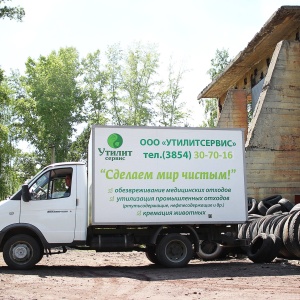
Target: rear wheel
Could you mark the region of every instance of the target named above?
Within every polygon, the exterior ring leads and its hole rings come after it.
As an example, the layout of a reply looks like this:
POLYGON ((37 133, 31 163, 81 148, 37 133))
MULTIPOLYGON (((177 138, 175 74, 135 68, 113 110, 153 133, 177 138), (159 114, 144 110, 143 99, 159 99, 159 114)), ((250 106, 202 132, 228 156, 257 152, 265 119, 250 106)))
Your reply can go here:
POLYGON ((193 255, 192 243, 187 237, 182 235, 173 233, 174 234, 169 234, 163 237, 157 246, 156 251, 157 261, 158 259, 159 263, 167 267, 173 267, 171 268, 179 267, 183 267, 187 265, 191 259, 193 255))
POLYGON ((155 249, 155 247, 154 247, 150 246, 152 247, 147 247, 147 249, 145 253, 147 258, 148 258, 149 261, 155 264, 159 264, 159 261, 158 261, 155 249))
POLYGON ((11 269, 22 270, 28 269, 32 268, 35 264, 39 262, 42 257, 41 252, 42 254, 41 248, 36 240, 32 237, 24 234, 20 234, 12 237, 7 240, 3 248, 3 257, 5 262, 11 269))

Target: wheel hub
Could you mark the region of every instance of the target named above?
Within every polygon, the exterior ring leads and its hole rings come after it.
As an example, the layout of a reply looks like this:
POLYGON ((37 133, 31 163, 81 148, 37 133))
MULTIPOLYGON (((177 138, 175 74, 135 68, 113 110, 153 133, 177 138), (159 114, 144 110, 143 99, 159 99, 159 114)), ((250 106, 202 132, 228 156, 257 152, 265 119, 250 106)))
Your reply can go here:
POLYGON ((12 250, 12 255, 14 259, 14 260, 23 261, 27 259, 30 255, 30 251, 29 247, 25 244, 17 244, 12 250))
POLYGON ((172 255, 177 256, 181 256, 183 251, 182 249, 183 248, 179 246, 181 245, 176 244, 175 245, 174 244, 172 248, 171 246, 170 252, 172 255))
POLYGON ((173 242, 168 245, 166 250, 167 252, 167 254, 170 260, 177 261, 181 260, 184 256, 185 254, 185 250, 184 245, 183 245, 179 242, 173 242))

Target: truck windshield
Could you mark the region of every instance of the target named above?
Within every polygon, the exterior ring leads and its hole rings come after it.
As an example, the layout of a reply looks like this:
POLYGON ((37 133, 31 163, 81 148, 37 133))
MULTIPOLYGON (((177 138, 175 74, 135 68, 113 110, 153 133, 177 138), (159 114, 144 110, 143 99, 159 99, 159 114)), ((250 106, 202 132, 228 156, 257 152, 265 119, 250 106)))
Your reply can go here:
POLYGON ((46 173, 45 173, 31 186, 30 191, 32 200, 40 200, 47 199, 49 179, 49 172, 48 172, 46 173))

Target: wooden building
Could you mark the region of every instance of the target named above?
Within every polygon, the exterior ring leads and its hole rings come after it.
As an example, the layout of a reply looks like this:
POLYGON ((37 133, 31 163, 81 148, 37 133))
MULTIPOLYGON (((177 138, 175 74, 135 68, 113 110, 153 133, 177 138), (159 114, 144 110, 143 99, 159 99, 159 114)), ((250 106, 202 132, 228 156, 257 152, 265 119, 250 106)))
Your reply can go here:
POLYGON ((300 203, 300 39, 299 35, 300 27, 300 6, 282 6, 276 11, 249 43, 245 49, 239 53, 227 68, 199 94, 198 99, 205 98, 217 98, 219 102, 219 112, 217 128, 244 128, 245 132, 247 191, 248 195, 260 200, 269 196, 279 194, 293 202, 300 203))

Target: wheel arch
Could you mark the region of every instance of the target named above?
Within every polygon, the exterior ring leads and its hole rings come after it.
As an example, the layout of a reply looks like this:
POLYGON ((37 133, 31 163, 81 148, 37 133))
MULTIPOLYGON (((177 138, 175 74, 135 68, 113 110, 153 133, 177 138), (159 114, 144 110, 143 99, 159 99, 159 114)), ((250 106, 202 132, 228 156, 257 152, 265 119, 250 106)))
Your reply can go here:
POLYGON ((46 248, 48 244, 45 238, 39 229, 29 224, 24 224, 20 223, 22 224, 13 224, 6 227, 1 231, 0 240, 0 250, 3 251, 3 247, 6 241, 11 237, 18 234, 25 234, 35 238, 40 245, 41 247, 46 248))
MULTIPOLYGON (((184 225, 180 226, 184 229, 183 232, 186 233, 190 233, 191 239, 192 244, 194 244, 194 248, 195 252, 199 252, 199 247, 200 241, 197 233, 193 227, 189 225, 184 225)), ((163 230, 166 230, 174 228, 178 228, 178 226, 174 225, 165 225, 157 228, 157 229, 150 239, 150 243, 154 245, 157 244, 158 238, 160 234, 163 230)))

